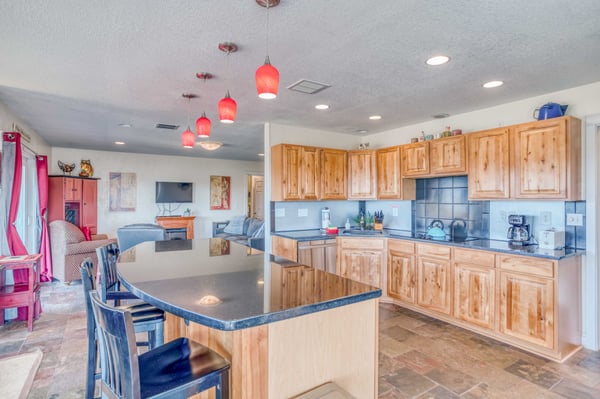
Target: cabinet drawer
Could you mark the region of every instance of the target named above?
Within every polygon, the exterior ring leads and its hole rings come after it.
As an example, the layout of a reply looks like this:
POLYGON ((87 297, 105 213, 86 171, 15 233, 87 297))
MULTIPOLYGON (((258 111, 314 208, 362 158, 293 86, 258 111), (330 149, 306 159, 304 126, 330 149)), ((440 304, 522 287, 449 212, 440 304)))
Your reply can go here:
POLYGON ((418 256, 429 256, 438 257, 446 259, 450 259, 450 247, 445 245, 425 244, 418 244, 417 246, 418 256))
POLYGON ((341 242, 341 246, 344 248, 349 248, 372 249, 383 249, 385 246, 383 238, 338 238, 341 242))
POLYGON ((455 262, 460 263, 467 263, 490 267, 495 267, 495 254, 491 252, 483 251, 477 251, 473 250, 461 249, 456 248, 454 251, 454 258, 455 262))
POLYGON ((393 251, 411 254, 414 254, 415 250, 415 246, 414 242, 403 240, 389 239, 388 242, 388 249, 389 251, 393 251))
POLYGON ((554 278, 554 261, 530 257, 510 256, 500 256, 499 267, 504 270, 524 273, 546 277, 554 278))

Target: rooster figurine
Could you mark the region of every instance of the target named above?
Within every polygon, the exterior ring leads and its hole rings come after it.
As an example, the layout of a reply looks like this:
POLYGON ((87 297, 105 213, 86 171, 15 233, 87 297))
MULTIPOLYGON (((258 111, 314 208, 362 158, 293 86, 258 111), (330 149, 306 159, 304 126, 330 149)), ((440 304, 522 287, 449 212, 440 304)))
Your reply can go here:
POLYGON ((74 169, 75 168, 75 164, 66 164, 62 162, 59 159, 58 164, 58 165, 61 171, 63 171, 63 174, 67 174, 71 175, 71 173, 74 169))

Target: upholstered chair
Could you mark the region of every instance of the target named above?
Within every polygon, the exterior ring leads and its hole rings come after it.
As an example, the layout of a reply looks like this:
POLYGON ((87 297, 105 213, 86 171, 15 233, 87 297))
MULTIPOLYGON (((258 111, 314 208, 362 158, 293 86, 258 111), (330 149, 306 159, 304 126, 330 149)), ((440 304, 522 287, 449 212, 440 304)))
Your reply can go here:
POLYGON ((108 239, 106 235, 100 235, 92 236, 92 241, 87 241, 82 231, 76 226, 68 222, 61 220, 56 220, 49 223, 53 273, 53 277, 66 283, 80 279, 80 268, 81 264, 85 258, 90 257, 96 266, 98 261, 95 248, 107 245, 111 243, 116 243, 116 239, 108 239))

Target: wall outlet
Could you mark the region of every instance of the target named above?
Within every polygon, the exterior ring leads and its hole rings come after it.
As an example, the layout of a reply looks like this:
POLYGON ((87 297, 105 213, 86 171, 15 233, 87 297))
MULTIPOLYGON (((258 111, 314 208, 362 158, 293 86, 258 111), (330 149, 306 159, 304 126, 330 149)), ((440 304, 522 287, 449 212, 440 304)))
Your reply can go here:
POLYGON ((398 207, 396 206, 392 206, 392 215, 393 217, 397 217, 398 215, 398 207))
POLYGON ((281 218, 279 217, 285 217, 285 208, 276 208, 275 211, 275 217, 281 218))
POLYGON ((298 217, 307 217, 308 215, 308 209, 306 208, 299 208, 298 211, 298 217))
POLYGON ((552 213, 547 211, 544 211, 540 213, 540 223, 544 225, 551 225, 552 223, 552 213))
POLYGON ((583 226, 583 216, 582 214, 572 213, 567 213, 566 218, 566 225, 569 226, 583 226))

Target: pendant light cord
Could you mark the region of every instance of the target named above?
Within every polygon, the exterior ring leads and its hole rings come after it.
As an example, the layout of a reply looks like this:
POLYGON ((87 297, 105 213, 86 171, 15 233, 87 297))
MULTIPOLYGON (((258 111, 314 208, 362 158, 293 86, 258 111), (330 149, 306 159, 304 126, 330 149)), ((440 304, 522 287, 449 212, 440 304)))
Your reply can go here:
POLYGON ((269 55, 269 10, 270 2, 271 1, 267 0, 266 11, 266 44, 267 58, 269 55))

